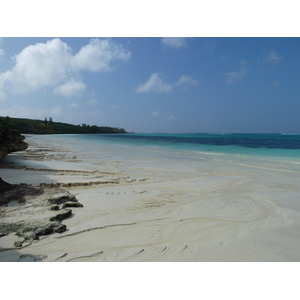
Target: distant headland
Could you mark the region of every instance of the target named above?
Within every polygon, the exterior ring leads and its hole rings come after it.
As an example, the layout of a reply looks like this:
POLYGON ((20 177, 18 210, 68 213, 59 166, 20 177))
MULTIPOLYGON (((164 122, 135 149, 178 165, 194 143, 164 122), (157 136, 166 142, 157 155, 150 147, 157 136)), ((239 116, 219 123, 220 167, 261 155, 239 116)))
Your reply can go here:
POLYGON ((21 118, 1 117, 0 115, 0 128, 19 131, 20 133, 27 134, 97 134, 120 133, 127 133, 125 129, 121 128, 112 127, 106 126, 100 126, 92 125, 92 126, 84 124, 80 125, 76 125, 58 122, 54 122, 51 117, 49 119, 39 120, 21 118))

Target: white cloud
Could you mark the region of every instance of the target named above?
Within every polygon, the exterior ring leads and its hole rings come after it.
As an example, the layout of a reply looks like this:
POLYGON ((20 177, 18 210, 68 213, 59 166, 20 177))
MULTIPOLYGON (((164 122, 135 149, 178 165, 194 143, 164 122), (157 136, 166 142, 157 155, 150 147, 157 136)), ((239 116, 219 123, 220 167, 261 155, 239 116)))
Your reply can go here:
POLYGON ((82 47, 78 54, 75 55, 72 59, 72 65, 75 69, 80 70, 85 70, 95 72, 104 71, 108 71, 112 70, 112 64, 118 61, 124 63, 128 61, 130 57, 131 53, 125 50, 122 45, 117 44, 108 39, 101 40, 99 39, 91 39, 90 43, 86 46, 82 47))
MULTIPOLYGON (((122 46, 117 44, 109 39, 91 39, 88 45, 82 47, 78 53, 73 55, 72 50, 66 43, 62 42, 59 38, 55 38, 44 43, 39 43, 26 47, 18 54, 13 57, 15 65, 12 69, 0 74, 0 88, 21 94, 28 93, 43 87, 52 87, 59 91, 58 85, 62 86, 73 80, 71 78, 78 78, 80 71, 104 72, 112 70, 114 65, 119 62, 123 63, 127 62, 130 57, 130 52, 125 50, 122 46)), ((61 91, 68 95, 73 95, 65 86, 61 91)), ((84 87, 81 84, 81 89, 84 87)))
POLYGON ((159 73, 154 73, 150 76, 149 80, 144 83, 139 85, 136 90, 137 93, 149 92, 150 91, 158 93, 166 93, 171 91, 172 89, 172 85, 168 83, 163 82, 163 81, 161 78, 161 74, 159 73))
POLYGON ((191 78, 188 76, 185 75, 181 76, 179 80, 175 85, 181 86, 179 85, 185 85, 186 87, 189 86, 195 85, 199 82, 198 81, 191 78))
POLYGON ((71 108, 78 108, 79 107, 77 103, 73 103, 68 106, 71 108))
POLYGON ((85 84, 79 81, 73 80, 70 81, 60 86, 53 91, 54 94, 59 94, 63 96, 69 97, 80 96, 85 89, 86 88, 85 84))
POLYGON ((94 99, 91 99, 86 102, 90 105, 95 105, 99 102, 98 101, 94 99))
POLYGON ((275 52, 271 51, 270 50, 268 54, 264 56, 263 61, 267 63, 277 63, 281 61, 282 59, 282 57, 278 56, 275 52))
POLYGON ((59 83, 68 79, 67 73, 70 68, 70 61, 72 56, 70 47, 60 41, 61 40, 57 38, 45 43, 40 43, 33 45, 31 45, 22 50, 19 54, 14 56, 15 66, 10 70, 0 75, 7 89, 11 89, 15 92, 20 93, 25 93, 30 92, 44 86, 54 86, 59 83))
POLYGON ((158 72, 159 73, 154 73, 150 76, 149 80, 144 83, 139 85, 136 90, 137 93, 149 92, 164 93, 170 92, 177 86, 184 86, 184 89, 192 85, 196 85, 198 83, 197 80, 195 80, 185 75, 181 76, 179 80, 175 84, 171 84, 163 81, 161 77, 162 77, 162 74, 158 72))
POLYGON ((243 65, 238 71, 230 72, 228 72, 224 74, 226 81, 227 84, 231 84, 242 79, 242 78, 246 76, 247 72, 247 71, 243 65))
POLYGON ((180 48, 185 47, 187 46, 186 39, 188 38, 182 37, 165 37, 161 39, 163 46, 167 46, 177 48, 177 49, 180 48))

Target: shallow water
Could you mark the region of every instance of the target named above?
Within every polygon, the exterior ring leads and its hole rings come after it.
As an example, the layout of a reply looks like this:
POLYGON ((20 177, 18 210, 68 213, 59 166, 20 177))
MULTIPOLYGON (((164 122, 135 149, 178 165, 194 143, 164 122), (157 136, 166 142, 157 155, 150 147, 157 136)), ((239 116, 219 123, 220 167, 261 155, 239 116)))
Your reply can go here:
POLYGON ((194 163, 205 162, 210 163, 214 162, 225 163, 232 163, 236 166, 240 164, 245 164, 267 169, 278 168, 298 172, 300 167, 300 135, 280 134, 115 134, 97 135, 53 135, 53 139, 62 141, 65 139, 84 155, 95 158, 120 160, 137 159, 149 161, 150 160, 169 159, 194 163))

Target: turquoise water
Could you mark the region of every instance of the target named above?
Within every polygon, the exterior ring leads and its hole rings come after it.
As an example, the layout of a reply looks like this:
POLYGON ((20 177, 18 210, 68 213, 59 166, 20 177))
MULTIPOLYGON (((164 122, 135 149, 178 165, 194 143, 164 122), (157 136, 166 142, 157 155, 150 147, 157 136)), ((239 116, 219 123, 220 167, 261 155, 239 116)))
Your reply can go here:
POLYGON ((60 139, 67 139, 76 145, 76 149, 80 148, 82 153, 87 155, 93 151, 93 157, 101 156, 105 155, 114 159, 124 160, 133 158, 151 159, 160 158, 187 159, 193 161, 206 160, 238 161, 241 159, 248 162, 252 161, 256 163, 277 162, 288 163, 296 168, 300 167, 300 135, 292 134, 107 134, 103 135, 99 134, 91 134, 89 135, 54 135, 60 139))
POLYGON ((97 134, 93 135, 63 135, 66 137, 91 143, 103 143, 133 146, 137 146, 163 148, 168 148, 174 150, 198 151, 203 152, 230 154, 252 155, 293 158, 300 158, 300 135, 290 134, 110 134, 104 135, 97 134))

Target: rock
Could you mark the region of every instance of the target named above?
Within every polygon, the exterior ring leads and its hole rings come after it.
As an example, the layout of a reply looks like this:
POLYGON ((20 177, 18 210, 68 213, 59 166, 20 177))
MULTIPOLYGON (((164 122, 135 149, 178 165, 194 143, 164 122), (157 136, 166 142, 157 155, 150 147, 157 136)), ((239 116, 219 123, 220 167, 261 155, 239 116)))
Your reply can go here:
POLYGON ((81 207, 82 206, 73 195, 66 191, 56 188, 51 188, 31 187, 19 185, 11 185, 12 189, 8 191, 4 192, 0 195, 0 236, 6 236, 12 233, 16 233, 20 237, 25 239, 22 241, 16 241, 15 246, 19 248, 22 247, 23 243, 31 242, 36 239, 38 240, 39 236, 51 234, 55 232, 60 233, 66 231, 67 227, 61 223, 64 219, 69 217, 73 214, 71 209, 61 208, 64 204, 72 206, 81 207), (9 205, 5 205, 10 201, 12 201, 9 205))
POLYGON ((23 243, 22 241, 16 241, 14 244, 15 247, 17 248, 21 248, 23 243))
POLYGON ((72 210, 70 209, 63 209, 59 211, 55 216, 50 218, 50 221, 60 221, 67 218, 67 217, 71 216, 72 212, 72 210))
POLYGON ((4 157, 8 154, 13 152, 26 150, 28 148, 28 144, 24 141, 25 137, 16 131, 9 130, 5 129, 0 129, 0 161, 2 161, 4 157))
POLYGON ((55 232, 60 233, 64 232, 65 230, 66 232, 66 225, 62 224, 60 224, 56 229, 55 227, 55 232))
POLYGON ((81 203, 72 201, 67 201, 69 202, 65 202, 62 206, 61 208, 63 209, 67 207, 83 207, 83 205, 81 203))
POLYGON ((49 256, 45 255, 38 255, 22 254, 24 255, 20 255, 20 257, 19 261, 22 262, 31 262, 42 261, 42 260, 47 258, 49 256))
POLYGON ((0 193, 11 190, 13 189, 12 185, 2 180, 1 176, 0 179, 0 193))
POLYGON ((23 203, 31 199, 35 199, 38 196, 44 193, 44 190, 40 188, 26 185, 12 185, 8 184, 11 186, 11 189, 7 190, 4 192, 0 193, 0 205, 6 204, 11 201, 16 201, 20 203, 23 203))
POLYGON ((52 205, 50 208, 50 210, 56 211, 59 210, 59 205, 52 205))
POLYGON ((71 201, 72 202, 77 202, 77 200, 74 195, 70 194, 68 191, 60 190, 60 193, 48 196, 47 197, 49 203, 54 204, 60 204, 71 201))
POLYGON ((47 235, 53 233, 54 229, 57 225, 57 224, 53 222, 49 222, 49 223, 45 225, 45 226, 41 228, 37 231, 35 233, 36 236, 45 235, 47 235))

